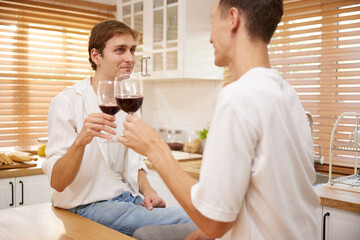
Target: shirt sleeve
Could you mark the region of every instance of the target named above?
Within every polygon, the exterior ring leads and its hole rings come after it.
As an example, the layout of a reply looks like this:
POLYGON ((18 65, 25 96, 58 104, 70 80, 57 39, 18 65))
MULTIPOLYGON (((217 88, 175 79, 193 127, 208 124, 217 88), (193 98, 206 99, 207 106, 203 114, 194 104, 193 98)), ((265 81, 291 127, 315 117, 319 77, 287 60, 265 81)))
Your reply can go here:
POLYGON ((244 202, 244 198, 249 184, 252 161, 255 155, 255 148, 257 140, 257 133, 251 123, 247 120, 246 116, 230 105, 227 104, 221 105, 216 108, 206 143, 200 174, 199 182, 192 187, 191 192, 191 199, 195 208, 208 218, 219 221, 228 222, 235 221, 244 202))
POLYGON ((144 158, 141 154, 140 157, 138 169, 143 169, 147 174, 149 171, 144 161, 144 158))
POLYGON ((48 142, 46 148, 46 161, 42 164, 42 168, 47 176, 51 180, 52 171, 53 167, 57 160, 64 156, 74 141, 77 136, 77 131, 74 118, 74 114, 73 105, 69 98, 61 94, 55 97, 51 102, 49 107, 48 122, 48 142))

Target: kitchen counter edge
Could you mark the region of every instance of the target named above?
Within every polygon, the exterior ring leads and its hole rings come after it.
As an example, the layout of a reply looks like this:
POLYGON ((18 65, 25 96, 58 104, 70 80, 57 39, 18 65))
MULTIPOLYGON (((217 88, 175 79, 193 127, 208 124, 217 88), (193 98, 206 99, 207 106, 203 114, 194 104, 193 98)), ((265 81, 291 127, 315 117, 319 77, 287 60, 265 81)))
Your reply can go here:
POLYGON ((38 164, 34 167, 24 168, 3 169, 0 170, 0 179, 17 177, 21 177, 35 175, 39 175, 44 174, 44 173, 41 167, 42 163, 45 161, 45 157, 38 157, 38 160, 34 162, 34 161, 30 163, 34 163, 38 164))

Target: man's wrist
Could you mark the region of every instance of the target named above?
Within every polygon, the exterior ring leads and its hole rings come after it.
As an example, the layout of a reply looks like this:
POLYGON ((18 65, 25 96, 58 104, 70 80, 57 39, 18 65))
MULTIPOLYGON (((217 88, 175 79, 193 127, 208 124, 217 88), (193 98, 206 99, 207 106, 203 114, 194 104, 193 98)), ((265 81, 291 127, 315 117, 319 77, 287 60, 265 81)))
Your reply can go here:
POLYGON ((154 189, 150 187, 151 188, 146 189, 142 194, 145 196, 152 195, 157 195, 157 193, 154 189))
POLYGON ((157 161, 162 157, 164 153, 164 148, 166 152, 167 151, 171 151, 170 150, 167 144, 163 141, 158 141, 157 143, 152 146, 149 150, 147 154, 148 159, 154 164, 157 164, 157 161))
POLYGON ((74 142, 74 146, 77 148, 85 148, 86 144, 84 144, 82 140, 78 137, 77 137, 74 142))

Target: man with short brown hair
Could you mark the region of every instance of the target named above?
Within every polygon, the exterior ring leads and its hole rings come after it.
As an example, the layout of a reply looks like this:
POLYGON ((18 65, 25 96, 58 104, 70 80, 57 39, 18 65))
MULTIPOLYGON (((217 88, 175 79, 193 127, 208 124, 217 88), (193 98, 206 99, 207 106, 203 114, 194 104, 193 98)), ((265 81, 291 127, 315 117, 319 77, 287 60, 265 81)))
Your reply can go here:
MULTIPOLYGON (((128 115, 124 124, 124 136, 117 139, 123 144, 148 157, 173 194, 199 228, 212 238, 257 240, 266 239, 317 239, 317 226, 316 209, 320 204, 319 198, 313 189, 312 184, 315 180, 315 173, 313 165, 313 149, 311 133, 302 107, 296 92, 270 65, 267 46, 282 16, 283 8, 281 0, 219 0, 212 13, 212 29, 210 41, 215 50, 215 64, 220 67, 229 66, 233 81, 222 89, 218 97, 203 156, 199 182, 196 182, 181 169, 166 145, 153 129, 135 115, 128 115)), ((187 239, 196 239, 202 233, 198 231, 190 235, 187 239)))
POLYGON ((149 184, 146 175, 147 169, 143 161, 143 157, 119 143, 100 143, 99 138, 111 139, 116 133, 122 131, 122 124, 127 114, 121 110, 115 117, 101 112, 97 103, 96 89, 100 80, 112 81, 120 74, 131 73, 135 63, 135 56, 137 33, 121 22, 114 20, 108 20, 98 24, 92 29, 89 44, 89 61, 95 71, 94 75, 64 90, 51 101, 48 118, 48 134, 49 138, 46 150, 46 160, 41 167, 50 179, 51 187, 56 190, 51 199, 54 206, 66 209, 111 228, 131 236, 138 227, 149 225, 187 223, 191 221, 183 210, 179 208, 166 208, 166 203, 149 184), (145 198, 140 197, 140 192, 145 198))

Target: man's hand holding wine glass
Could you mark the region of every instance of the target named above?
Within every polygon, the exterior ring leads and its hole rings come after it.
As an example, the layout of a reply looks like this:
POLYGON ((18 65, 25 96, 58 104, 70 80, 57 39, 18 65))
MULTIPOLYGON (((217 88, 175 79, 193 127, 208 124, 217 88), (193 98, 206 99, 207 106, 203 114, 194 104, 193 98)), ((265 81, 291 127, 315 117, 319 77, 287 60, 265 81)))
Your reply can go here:
POLYGON ((78 139, 80 140, 80 144, 82 145, 86 145, 90 143, 92 141, 93 137, 98 137, 110 140, 115 134, 116 136, 116 131, 114 130, 117 126, 115 122, 115 117, 111 115, 103 113, 92 113, 87 116, 87 117, 84 122, 83 128, 82 129, 79 134, 78 139))
MULTIPOLYGON (((118 105, 114 95, 114 81, 99 81, 97 91, 97 98, 99 107, 103 114, 97 116, 103 119, 91 119, 93 120, 97 120, 98 124, 91 122, 89 127, 90 133, 94 130, 101 134, 97 137, 108 139, 106 141, 103 140, 99 142, 114 142, 113 137, 116 133, 115 131, 109 128, 109 121, 115 122, 115 114, 119 112, 120 108, 118 105), (111 134, 113 135, 108 135, 104 133, 101 133, 101 130, 111 134)), ((86 124, 86 120, 85 122, 84 124, 86 124)), ((116 129, 116 125, 112 125, 115 126, 116 129)))

